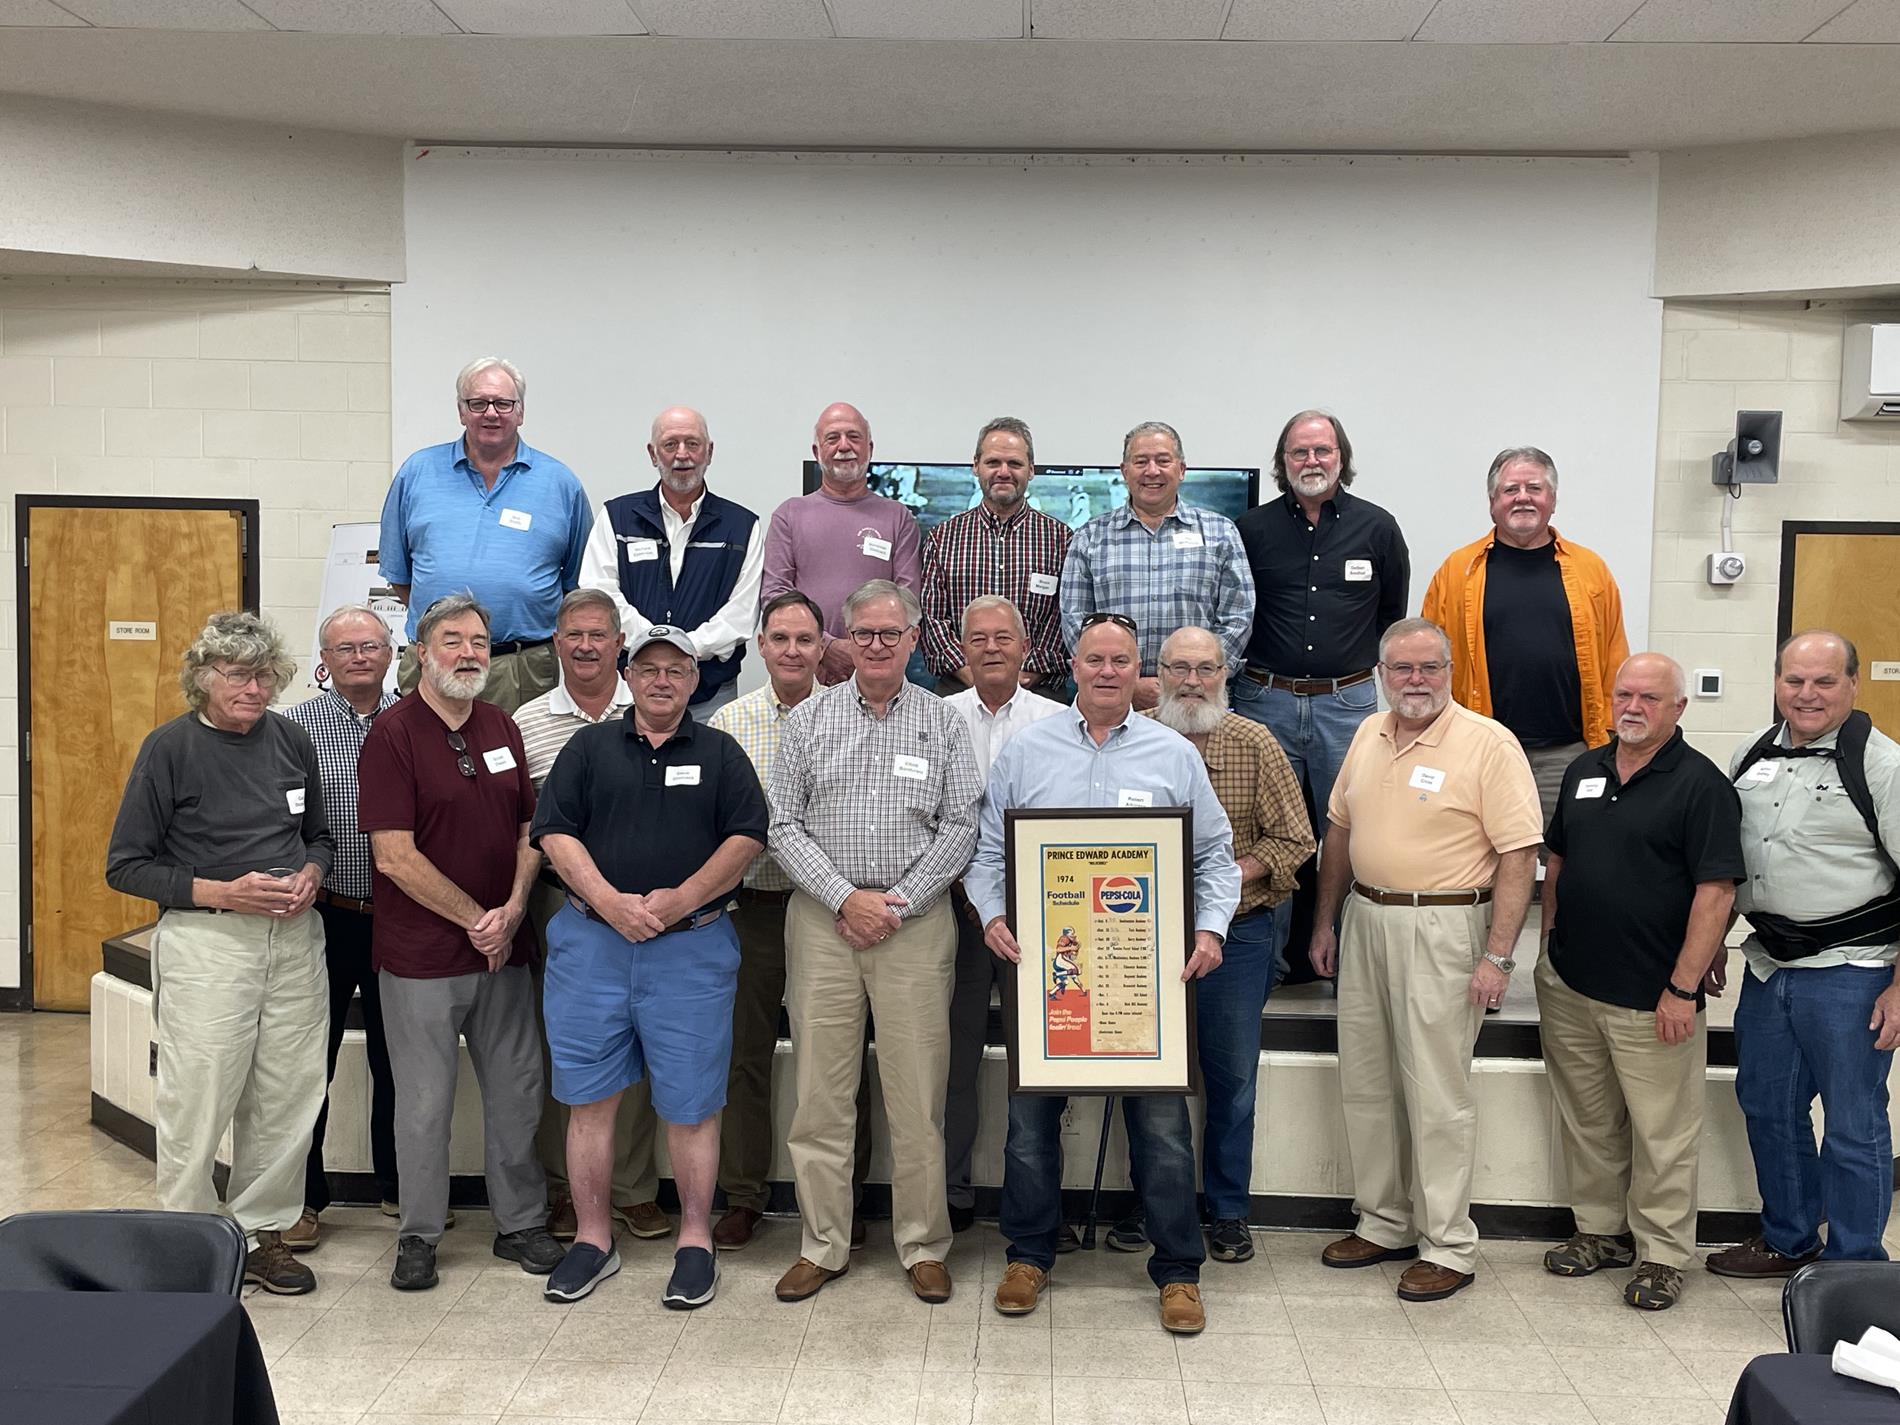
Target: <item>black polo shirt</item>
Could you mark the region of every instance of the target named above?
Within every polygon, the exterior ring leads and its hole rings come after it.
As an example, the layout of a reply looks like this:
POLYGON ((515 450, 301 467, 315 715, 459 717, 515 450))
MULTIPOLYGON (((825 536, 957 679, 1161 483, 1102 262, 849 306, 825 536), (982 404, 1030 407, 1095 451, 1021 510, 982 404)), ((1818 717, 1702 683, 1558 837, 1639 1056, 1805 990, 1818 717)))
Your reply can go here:
POLYGON ((1654 1010, 1680 955, 1697 884, 1744 879, 1739 798, 1725 775, 1712 761, 1689 746, 1678 728, 1666 745, 1625 786, 1617 778, 1615 740, 1576 759, 1567 770, 1545 840, 1551 853, 1563 857, 1557 896, 1557 918, 1548 946, 1553 966, 1571 990, 1598 1001, 1641 1011, 1654 1010))
POLYGON ((1254 619, 1245 652, 1247 664, 1291 678, 1337 678, 1372 668, 1378 659, 1378 639, 1388 625, 1405 616, 1409 592, 1409 552, 1396 520, 1388 511, 1340 488, 1322 506, 1318 524, 1311 524, 1290 491, 1247 512, 1236 521, 1253 577, 1256 599, 1254 619))
POLYGON ((687 717, 658 749, 636 731, 633 708, 621 718, 579 730, 560 752, 544 784, 529 835, 537 847, 547 833, 571 835, 585 846, 603 877, 621 893, 638 894, 677 886, 698 872, 727 838, 740 834, 766 842, 769 819, 766 799, 750 758, 732 736, 687 717))

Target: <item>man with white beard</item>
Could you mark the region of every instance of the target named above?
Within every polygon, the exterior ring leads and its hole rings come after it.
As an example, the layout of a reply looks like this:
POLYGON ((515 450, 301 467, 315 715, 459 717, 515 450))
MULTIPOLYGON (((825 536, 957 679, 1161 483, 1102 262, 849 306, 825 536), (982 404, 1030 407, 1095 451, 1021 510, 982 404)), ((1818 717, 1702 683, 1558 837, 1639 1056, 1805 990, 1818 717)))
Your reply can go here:
MULTIPOLYGON (((1240 1262, 1255 1254, 1248 1225, 1261 1016, 1273 983, 1278 909, 1292 893, 1298 869, 1313 853, 1314 843, 1302 791, 1283 750, 1265 726, 1227 710, 1226 670, 1219 640, 1206 628, 1188 626, 1176 631, 1161 645, 1159 703, 1149 715, 1187 738, 1200 753, 1215 793, 1233 827, 1233 851, 1241 873, 1240 901, 1228 931, 1221 965, 1201 980, 1196 997, 1197 1043, 1206 1100, 1206 1120, 1202 1142, 1202 1183, 1210 1225, 1210 1255, 1218 1262, 1240 1262)), ((1126 1241, 1130 1224, 1123 1222, 1116 1231, 1126 1241)))
POLYGON ((417 624, 418 690, 375 719, 359 761, 359 828, 370 837, 374 865, 372 962, 378 973, 396 1094, 395 1129, 402 1212, 392 1287, 419 1291, 436 1286, 435 1248, 444 1230, 449 1194, 449 1146, 461 1041, 465 1039, 482 1094, 487 1194, 498 1231, 492 1251, 535 1275, 551 1273, 564 1253, 547 1229, 546 1180, 533 1148, 544 1082, 529 964, 535 941, 525 910, 541 857, 527 839, 536 799, 520 731, 506 711, 478 699, 488 676, 489 614, 471 595, 456 593, 432 603, 417 624))
POLYGON ((685 629, 698 661, 700 678, 688 712, 702 723, 737 695, 739 673, 760 600, 764 529, 755 512, 709 491, 705 479, 715 451, 704 416, 691 408, 673 407, 660 412, 652 424, 647 453, 660 478, 653 488, 622 495, 599 506, 581 563, 580 586, 601 589, 614 599, 630 647, 654 624, 685 629))

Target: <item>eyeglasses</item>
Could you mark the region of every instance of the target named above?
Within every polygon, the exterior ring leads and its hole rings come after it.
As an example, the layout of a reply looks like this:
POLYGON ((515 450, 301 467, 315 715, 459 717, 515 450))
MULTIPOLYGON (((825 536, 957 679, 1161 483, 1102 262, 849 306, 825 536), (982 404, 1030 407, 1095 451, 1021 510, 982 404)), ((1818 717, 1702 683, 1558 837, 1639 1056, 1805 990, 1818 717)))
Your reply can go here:
POLYGON ((451 749, 458 754, 457 766, 462 775, 469 778, 475 778, 477 774, 473 759, 467 749, 466 741, 460 732, 447 732, 447 739, 451 749))
POLYGON ((1185 680, 1191 676, 1203 682, 1213 681, 1225 671, 1223 665, 1210 663, 1167 662, 1159 665, 1161 670, 1175 678, 1185 680))
POLYGON ((896 629, 878 629, 854 628, 847 631, 857 647, 870 648, 875 642, 886 648, 894 648, 910 630, 908 628, 896 629))
POLYGON ((1088 614, 1083 618, 1080 627, 1084 629, 1106 622, 1113 623, 1133 634, 1138 634, 1137 623, 1131 618, 1123 614, 1101 611, 1088 614))
POLYGON ((514 398, 496 398, 470 397, 463 400, 462 405, 472 414, 482 414, 491 408, 498 413, 505 414, 513 411, 519 402, 514 398))
POLYGON ((1322 462, 1330 460, 1338 453, 1335 447, 1327 445, 1294 448, 1287 451, 1286 456, 1291 464, 1303 464, 1312 459, 1322 462))
POLYGON ((277 677, 269 670, 231 670, 213 666, 207 670, 217 675, 232 687, 241 688, 253 685, 263 692, 272 692, 277 686, 277 677))
POLYGON ((390 645, 385 641, 372 640, 359 643, 344 643, 331 646, 324 650, 328 653, 333 654, 345 659, 354 657, 360 653, 366 656, 373 656, 386 650, 390 645))
POLYGON ((1401 681, 1407 681, 1416 673, 1432 681, 1442 676, 1448 671, 1450 663, 1434 661, 1419 664, 1405 663, 1388 663, 1382 664, 1389 674, 1401 681))

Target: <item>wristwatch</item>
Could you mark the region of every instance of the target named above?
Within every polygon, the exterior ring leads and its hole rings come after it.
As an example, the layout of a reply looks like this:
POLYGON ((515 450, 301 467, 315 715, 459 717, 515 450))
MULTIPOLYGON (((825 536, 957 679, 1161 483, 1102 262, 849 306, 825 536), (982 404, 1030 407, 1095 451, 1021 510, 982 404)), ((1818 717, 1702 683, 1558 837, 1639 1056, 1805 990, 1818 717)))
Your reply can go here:
POLYGON ((1482 957, 1503 973, 1507 975, 1511 974, 1517 965, 1514 958, 1500 956, 1487 951, 1482 957))
POLYGON ((1666 991, 1681 1000, 1692 1002, 1697 1000, 1697 990, 1684 990, 1678 987, 1672 980, 1666 983, 1666 991))

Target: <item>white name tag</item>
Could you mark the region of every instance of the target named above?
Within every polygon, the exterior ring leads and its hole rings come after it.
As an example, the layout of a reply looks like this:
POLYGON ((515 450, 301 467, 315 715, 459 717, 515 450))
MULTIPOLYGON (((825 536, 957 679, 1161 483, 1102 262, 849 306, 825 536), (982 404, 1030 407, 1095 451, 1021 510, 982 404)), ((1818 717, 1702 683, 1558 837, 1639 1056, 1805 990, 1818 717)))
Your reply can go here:
POLYGON ((1581 799, 1599 798, 1603 796, 1607 785, 1607 778, 1602 776, 1581 779, 1577 785, 1576 798, 1581 799))
POLYGON ((1349 559, 1344 562, 1344 580, 1351 582, 1366 582, 1372 580, 1372 561, 1361 559, 1349 559))
POLYGON ((893 775, 899 778, 914 780, 924 780, 929 774, 929 762, 924 758, 908 755, 896 755, 893 761, 893 775))
POLYGON ((286 798, 289 812, 295 815, 303 815, 306 807, 306 788, 295 788, 286 790, 286 798))
POLYGON ((1153 807, 1153 793, 1145 790, 1123 788, 1118 791, 1116 806, 1123 808, 1136 808, 1153 807))
POLYGON ((482 753, 483 759, 489 771, 497 774, 514 769, 517 765, 511 749, 505 746, 482 753))
POLYGON ((1760 761, 1750 767, 1740 780, 1743 785, 1761 786, 1771 782, 1776 775, 1779 764, 1773 761, 1760 761))
POLYGON ((629 562, 639 562, 656 560, 659 556, 659 546, 657 540, 646 538, 634 538, 626 541, 626 557, 629 562))
POLYGON ((861 541, 861 552, 865 557, 888 560, 892 554, 892 544, 889 540, 866 534, 861 541))
POLYGON ((664 785, 671 786, 679 785, 696 786, 701 784, 701 768, 695 764, 691 766, 671 766, 666 769, 664 785))
POLYGON ((532 516, 527 512, 506 508, 501 511, 499 523, 503 526, 514 529, 525 531, 531 527, 532 516))
POLYGON ((1194 549, 1204 547, 1204 541, 1200 533, 1196 531, 1178 531, 1172 535, 1173 548, 1178 549, 1194 549))
POLYGON ((1033 594, 1046 595, 1053 595, 1057 593, 1058 581, 1055 575, 1043 573, 1031 573, 1028 578, 1028 591, 1033 594))
POLYGON ((1419 766, 1414 769, 1409 780, 1409 787, 1429 792, 1435 792, 1442 789, 1445 779, 1445 774, 1442 770, 1419 766))

